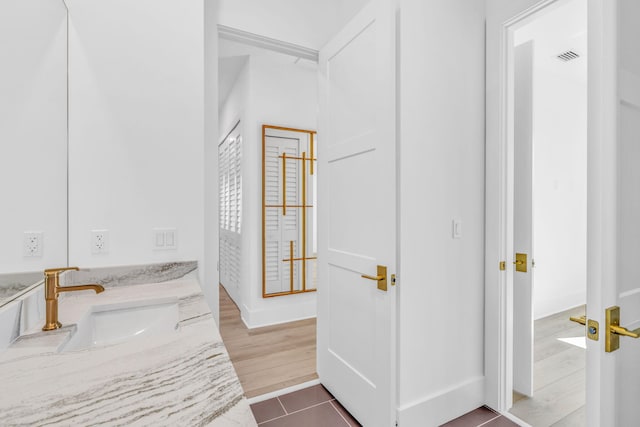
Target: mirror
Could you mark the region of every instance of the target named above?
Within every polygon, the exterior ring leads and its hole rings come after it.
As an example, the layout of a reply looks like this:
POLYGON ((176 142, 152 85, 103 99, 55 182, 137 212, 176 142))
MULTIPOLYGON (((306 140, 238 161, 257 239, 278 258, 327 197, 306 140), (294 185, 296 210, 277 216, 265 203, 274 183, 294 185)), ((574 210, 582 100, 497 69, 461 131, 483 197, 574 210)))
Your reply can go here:
POLYGON ((0 305, 14 299, 16 295, 27 290, 40 280, 44 268, 67 266, 67 9, 63 0, 13 0, 2 3, 0 14, 0 126, 0 196, 3 208, 0 215, 0 305))

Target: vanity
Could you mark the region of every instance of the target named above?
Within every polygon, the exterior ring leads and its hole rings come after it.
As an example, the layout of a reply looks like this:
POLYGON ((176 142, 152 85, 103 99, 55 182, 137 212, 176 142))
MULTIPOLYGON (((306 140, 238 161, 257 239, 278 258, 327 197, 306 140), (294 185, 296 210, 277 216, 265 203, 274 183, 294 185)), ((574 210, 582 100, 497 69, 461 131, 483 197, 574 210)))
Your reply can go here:
POLYGON ((61 275, 61 281, 70 286, 89 279, 103 284, 105 290, 97 295, 91 290, 65 293, 59 300, 59 320, 62 326, 52 331, 42 331, 42 325, 38 324, 25 331, 8 347, 0 352, 0 411, 3 425, 100 425, 251 426, 256 424, 199 284, 196 270, 181 275, 194 265, 174 264, 178 278, 166 277, 166 269, 159 266, 155 269, 160 278, 146 267, 139 267, 115 274, 108 268, 85 272, 72 272, 61 275))

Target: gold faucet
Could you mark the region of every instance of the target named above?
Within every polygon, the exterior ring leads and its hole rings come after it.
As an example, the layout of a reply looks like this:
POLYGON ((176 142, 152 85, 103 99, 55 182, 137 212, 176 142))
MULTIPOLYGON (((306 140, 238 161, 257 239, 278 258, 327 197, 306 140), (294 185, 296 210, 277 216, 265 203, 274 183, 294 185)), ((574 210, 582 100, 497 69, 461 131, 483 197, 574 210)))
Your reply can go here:
POLYGON ((63 268, 46 269, 44 272, 45 280, 45 291, 46 315, 45 324, 42 329, 44 331, 49 331, 57 329, 62 326, 58 319, 58 296, 60 292, 64 292, 86 290, 94 290, 97 294, 104 291, 104 287, 98 284, 94 284, 71 286, 61 287, 59 284, 59 273, 70 270, 78 271, 79 267, 69 267, 63 268))

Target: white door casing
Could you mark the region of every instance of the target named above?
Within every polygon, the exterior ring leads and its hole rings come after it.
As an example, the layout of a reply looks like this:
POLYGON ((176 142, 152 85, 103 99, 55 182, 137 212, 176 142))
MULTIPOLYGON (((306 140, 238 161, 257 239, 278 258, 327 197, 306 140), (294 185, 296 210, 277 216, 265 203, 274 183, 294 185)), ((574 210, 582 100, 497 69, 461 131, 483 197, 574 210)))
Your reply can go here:
POLYGON ((546 7, 552 7, 562 0, 486 0, 487 21, 486 48, 486 127, 485 264, 485 396, 487 405, 499 411, 507 411, 512 405, 514 345, 513 340, 513 326, 514 305, 513 284, 515 254, 514 243, 514 70, 513 32, 516 26, 522 25, 536 12, 546 7), (506 271, 500 271, 500 261, 505 261, 506 271))
POLYGON ((390 283, 396 264, 396 182, 395 16, 392 2, 388 0, 373 0, 320 51, 320 108, 319 137, 324 143, 318 146, 319 173, 322 178, 318 183, 318 371, 321 381, 364 426, 393 426, 396 418, 395 383, 395 312, 396 290, 390 283), (376 276, 376 265, 386 265, 388 269, 388 292, 379 290, 375 281, 362 278, 363 274, 376 276))
POLYGON ((533 196, 532 191, 533 167, 533 40, 515 47, 514 64, 514 213, 514 252, 527 254, 527 272, 513 271, 513 340, 514 344, 513 365, 513 386, 514 390, 527 396, 533 396, 533 234, 533 196))
POLYGON ((610 353, 604 352, 605 334, 605 309, 612 306, 620 306, 620 325, 633 329, 640 327, 640 283, 635 260, 640 254, 640 228, 638 221, 640 214, 640 110, 640 51, 637 46, 640 35, 640 3, 633 0, 589 0, 589 40, 588 181, 588 250, 587 317, 600 323, 600 341, 587 340, 587 369, 586 417, 589 426, 626 426, 637 425, 637 398, 640 394, 640 373, 637 368, 637 362, 640 358, 640 341, 620 336, 620 349, 610 353))

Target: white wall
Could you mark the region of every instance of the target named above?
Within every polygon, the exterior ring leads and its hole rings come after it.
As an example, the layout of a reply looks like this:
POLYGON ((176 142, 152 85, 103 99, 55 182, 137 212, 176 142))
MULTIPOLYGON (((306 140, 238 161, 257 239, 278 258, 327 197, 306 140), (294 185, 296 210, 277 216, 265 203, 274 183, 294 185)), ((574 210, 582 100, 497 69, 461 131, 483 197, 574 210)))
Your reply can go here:
MULTIPOLYGON (((69 97, 70 108, 69 121, 69 263, 83 267, 147 263, 181 260, 204 261, 205 164, 204 129, 205 88, 204 83, 204 3, 199 0, 115 0, 106 2, 98 0, 70 0, 69 71, 70 76, 69 97), (174 227, 178 234, 178 249, 170 251, 153 251, 151 229, 155 227, 174 227), (111 246, 107 254, 91 254, 89 231, 93 229, 109 229, 111 246)), ((211 305, 214 287, 215 283, 202 283, 211 305)))
POLYGON ((250 328, 316 316, 316 298, 315 293, 293 295, 262 299, 262 245, 261 241, 262 213, 262 166, 261 125, 269 124, 313 130, 317 128, 317 112, 318 100, 316 67, 305 64, 293 64, 293 57, 286 61, 279 57, 267 54, 252 56, 240 75, 220 114, 221 131, 220 140, 229 132, 237 120, 241 120, 243 139, 243 214, 241 288, 239 302, 242 318, 250 328))
POLYGON ((400 199, 399 340, 399 373, 398 396, 400 425, 439 425, 484 403, 483 329, 484 319, 484 75, 484 3, 459 0, 401 0, 400 116, 400 199), (463 238, 452 240, 452 222, 454 218, 462 221, 463 238))
POLYGON ((516 44, 534 39, 534 110, 533 133, 534 143, 533 197, 533 255, 536 265, 534 272, 534 317, 538 319, 586 303, 587 193, 586 179, 587 165, 587 116, 586 1, 574 0, 554 9, 537 20, 517 31, 515 35, 516 44), (554 57, 570 48, 582 56, 570 62, 562 62, 554 57))
POLYGON ((41 270, 48 268, 66 266, 67 259, 66 218, 66 172, 67 138, 66 9, 62 0, 3 1, 0 10, 0 147, 0 195, 2 208, 0 214, 0 273, 41 270), (43 257, 23 257, 23 234, 26 230, 43 232, 43 257))
MULTIPOLYGON (((534 107, 534 254, 536 265, 534 272, 534 317, 538 319, 586 303, 587 195, 586 179, 587 163, 587 84, 577 80, 558 78, 542 70, 536 70, 533 77, 537 79, 534 107)), ((584 69, 586 74, 586 60, 584 69)))

